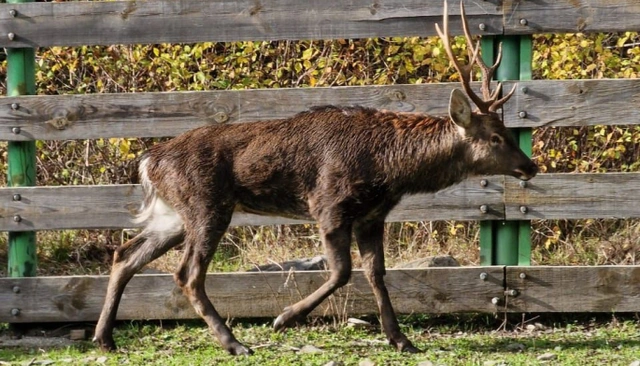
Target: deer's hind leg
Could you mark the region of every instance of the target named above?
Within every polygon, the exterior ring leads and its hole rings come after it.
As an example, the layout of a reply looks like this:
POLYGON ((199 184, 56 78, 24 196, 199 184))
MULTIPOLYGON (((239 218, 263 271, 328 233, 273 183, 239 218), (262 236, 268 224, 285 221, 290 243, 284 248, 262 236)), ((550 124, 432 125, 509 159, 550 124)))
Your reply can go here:
POLYGON ((185 224, 185 250, 183 258, 174 277, 177 283, 182 289, 184 294, 190 301, 194 309, 205 321, 222 346, 232 355, 248 355, 252 353, 250 349, 239 342, 234 336, 207 296, 205 288, 206 272, 220 240, 224 234, 230 222, 233 212, 233 205, 220 205, 214 209, 206 207, 199 211, 193 211, 194 207, 190 207, 191 212, 206 212, 210 213, 207 217, 193 218, 185 224))
MULTIPOLYGON (((98 343, 103 350, 111 351, 116 349, 116 345, 113 339, 113 329, 118 307, 125 287, 132 277, 147 264, 158 258, 170 249, 183 241, 182 221, 176 213, 171 211, 166 211, 168 215, 152 218, 145 229, 141 233, 118 248, 115 252, 105 300, 95 332, 94 341, 98 343)), ((164 204, 160 200, 157 204, 164 204)))

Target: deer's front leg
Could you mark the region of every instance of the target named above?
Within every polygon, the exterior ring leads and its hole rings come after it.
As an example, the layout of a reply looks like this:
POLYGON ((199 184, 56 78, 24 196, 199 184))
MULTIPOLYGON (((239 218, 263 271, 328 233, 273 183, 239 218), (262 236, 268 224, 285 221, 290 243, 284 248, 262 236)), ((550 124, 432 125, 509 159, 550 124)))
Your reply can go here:
POLYGON ((385 274, 383 239, 384 227, 384 221, 380 220, 373 222, 362 222, 357 224, 354 229, 356 239, 362 259, 366 277, 372 288, 374 294, 376 298, 381 317, 383 330, 390 344, 396 347, 399 351, 413 353, 420 352, 401 331, 383 278, 385 274))
POLYGON ((297 303, 286 308, 284 312, 274 321, 274 328, 277 330, 282 330, 304 321, 307 315, 336 290, 348 283, 351 273, 351 259, 350 254, 351 232, 351 224, 342 224, 334 228, 320 223, 320 229, 331 272, 328 280, 312 294, 297 303))

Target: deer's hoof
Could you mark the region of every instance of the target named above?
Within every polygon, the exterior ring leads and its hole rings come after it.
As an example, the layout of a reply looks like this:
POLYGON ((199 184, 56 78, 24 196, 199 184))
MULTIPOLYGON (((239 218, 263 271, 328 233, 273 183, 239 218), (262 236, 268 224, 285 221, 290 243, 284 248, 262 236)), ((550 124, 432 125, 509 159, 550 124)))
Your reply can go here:
POLYGON ((255 352, 249 348, 238 342, 227 347, 227 351, 232 355, 241 356, 248 356, 253 354, 255 352))
POLYGON ((282 314, 279 315, 274 322, 273 326, 276 331, 282 331, 288 328, 293 327, 303 322, 306 316, 295 313, 290 307, 287 307, 282 314))
POLYGON ((415 354, 416 353, 421 353, 422 351, 416 347, 411 344, 409 344, 402 347, 398 347, 399 352, 415 354))
POLYGON ((100 336, 96 335, 93 339, 93 342, 97 343, 99 347, 102 351, 108 352, 112 352, 116 350, 117 348, 112 336, 100 336))

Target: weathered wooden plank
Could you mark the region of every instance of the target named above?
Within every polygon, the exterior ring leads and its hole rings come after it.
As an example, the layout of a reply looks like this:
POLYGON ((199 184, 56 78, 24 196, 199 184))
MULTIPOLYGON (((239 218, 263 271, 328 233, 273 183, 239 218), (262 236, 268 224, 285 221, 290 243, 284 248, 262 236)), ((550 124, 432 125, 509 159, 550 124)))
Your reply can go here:
MULTIPOLYGON (((433 84, 353 87, 272 89, 188 92, 38 96, 6 97, 0 99, 0 140, 24 141, 37 139, 54 140, 112 137, 157 137, 172 136, 205 124, 224 123, 240 123, 289 117, 313 106, 330 104, 339 105, 360 105, 403 112, 419 112, 446 116, 449 96, 452 89, 460 86, 457 82, 433 84), (15 127, 20 129, 19 133, 13 132, 15 127)), ((631 105, 640 104, 640 80, 566 80, 562 81, 520 81, 515 95, 505 106, 505 124, 509 127, 571 126, 603 124, 640 124, 631 105), (519 116, 521 111, 527 112, 526 119, 519 116)), ((504 88, 509 89, 513 83, 507 83, 504 88)))
MULTIPOLYGON (((442 21, 442 1, 399 0, 369 1, 314 0, 310 1, 284 0, 261 2, 250 0, 227 0, 213 1, 191 0, 155 0, 147 1, 71 2, 24 4, 0 4, 0 47, 36 47, 89 45, 179 43, 185 42, 300 39, 324 39, 435 35, 434 23, 442 21), (15 17, 10 14, 10 8, 18 11, 15 17), (14 34, 13 40, 6 37, 10 33, 14 34)), ((476 2, 465 0, 469 21, 474 30, 481 23, 485 24, 483 34, 502 34, 502 10, 492 1, 476 2)), ((462 34, 459 17, 451 16, 451 34, 462 34)), ((449 10, 451 15, 460 13, 456 5, 449 10)))
MULTIPOLYGON (((424 313, 478 312, 492 312, 497 308, 490 302, 493 297, 503 295, 504 272, 502 267, 455 267, 445 268, 388 270, 385 280, 396 311, 401 314, 424 313), (487 273, 486 280, 480 279, 480 273, 487 273)), ((108 276, 74 276, 70 277, 0 278, 0 322, 22 323, 27 322, 96 321, 103 303, 108 280, 108 276), (12 309, 19 309, 19 315, 12 316, 12 309)), ((301 299, 315 290, 328 278, 328 272, 320 271, 303 272, 224 273, 208 274, 206 284, 207 293, 221 315, 228 318, 275 317, 287 306, 301 299)), ((188 301, 174 283, 172 275, 136 275, 126 287, 118 313, 118 319, 175 319, 198 318, 188 301)), ((355 270, 350 283, 324 302, 312 315, 372 314, 377 312, 377 305, 362 271, 355 270)))
MULTIPOLYGON (((510 127, 574 126, 595 125, 610 125, 639 124, 640 120, 637 116, 637 108, 631 107, 640 105, 640 79, 604 79, 600 80, 569 80, 547 81, 540 80, 519 82, 516 93, 508 103, 504 106, 505 124, 510 127), (523 111, 527 113, 523 119, 518 113, 523 111)), ((510 90, 512 83, 504 86, 505 90, 510 90)))
MULTIPOLYGON (((102 185, 100 186, 14 187, 0 188, 0 197, 4 197, 0 204, 0 230, 13 231, 92 228, 96 229, 133 227, 131 220, 141 201, 142 193, 139 185, 102 185), (14 200, 15 195, 19 195, 21 200, 14 200)), ((487 177, 489 184, 486 188, 479 185, 480 178, 474 178, 433 194, 424 194, 406 197, 390 214, 388 221, 411 221, 453 219, 460 220, 481 220, 502 218, 504 214, 502 199, 503 176, 487 177), (489 212, 484 214, 478 209, 482 205, 488 205, 489 212)), ((244 213, 235 213, 232 222, 233 226, 248 225, 292 224, 308 222, 287 218, 255 215, 244 213)))
POLYGON ((635 218, 640 217, 640 206, 635 198, 640 190, 640 173, 622 173, 588 174, 540 174, 526 184, 525 188, 520 187, 518 180, 505 179, 505 194, 506 216, 508 220, 603 218, 635 218), (520 210, 524 205, 526 214, 520 210))
POLYGON ((507 0, 503 2, 504 12, 504 26, 506 34, 560 33, 595 32, 612 32, 635 31, 640 30, 640 5, 637 1, 619 0, 539 0, 535 1, 515 0, 507 0))
POLYGON ((313 106, 332 104, 337 105, 359 105, 405 112, 423 112, 436 115, 446 115, 449 98, 452 89, 460 86, 457 82, 434 84, 354 87, 266 89, 194 92, 108 94, 6 97, 0 99, 0 140, 54 140, 111 137, 157 137, 174 136, 180 133, 206 124, 225 123, 237 123, 284 118, 290 117, 313 106), (16 127, 20 129, 19 134, 12 131, 16 127))
POLYGON ((513 289, 517 291, 517 296, 508 296, 507 303, 508 311, 519 312, 640 312, 640 266, 592 266, 588 267, 544 266, 535 266, 531 267, 506 267, 506 282, 509 290, 513 289))

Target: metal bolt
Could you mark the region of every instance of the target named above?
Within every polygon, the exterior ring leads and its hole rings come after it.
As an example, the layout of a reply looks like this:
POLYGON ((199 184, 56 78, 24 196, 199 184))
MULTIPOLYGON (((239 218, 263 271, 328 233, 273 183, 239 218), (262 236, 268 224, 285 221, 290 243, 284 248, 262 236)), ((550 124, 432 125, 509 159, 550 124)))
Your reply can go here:
POLYGON ((11 41, 13 41, 15 37, 15 34, 12 32, 11 32, 7 34, 8 39, 11 41))
POLYGON ((497 306, 500 302, 500 298, 498 297, 493 297, 491 300, 491 302, 492 304, 497 306))
POLYGON ((20 309, 14 308, 12 309, 11 310, 11 315, 14 316, 18 316, 20 313, 20 309))
POLYGON ((527 87, 523 87, 522 86, 521 91, 523 94, 527 94, 528 93, 528 89, 527 87))
POLYGON ((481 31, 485 31, 486 29, 486 25, 485 23, 481 23, 479 24, 479 28, 481 31))
POLYGON ((519 207, 521 213, 524 214, 526 214, 528 212, 528 208, 527 207, 523 205, 524 206, 520 206, 520 209, 519 207))
POLYGON ((505 293, 509 296, 515 297, 518 296, 519 292, 515 289, 512 289, 508 291, 505 293))
POLYGON ((20 287, 18 286, 14 286, 12 289, 13 292, 17 294, 18 293, 20 293, 20 287))
POLYGON ((521 181, 520 180, 519 185, 522 188, 526 188, 527 186, 527 182, 525 181, 521 181))
POLYGON ((480 279, 484 281, 485 280, 489 277, 488 276, 486 272, 485 274, 484 272, 480 274, 480 279))
POLYGON ((21 201, 21 195, 19 194, 14 194, 12 197, 13 201, 21 201))
POLYGON ((18 110, 20 106, 19 105, 18 103, 12 103, 11 106, 12 110, 18 110))
POLYGON ((16 215, 14 216, 13 217, 13 221, 17 223, 22 221, 22 219, 20 215, 16 215))
POLYGON ((21 132, 21 128, 19 127, 13 127, 12 129, 12 133, 17 135, 18 134, 22 133, 21 132))
POLYGON ((480 209, 481 213, 486 214, 488 211, 488 206, 486 205, 481 205, 479 209, 480 209))
POLYGON ((519 25, 526 26, 528 23, 527 19, 523 18, 521 19, 520 19, 519 23, 521 24, 519 25))
POLYGON ((12 17, 15 17, 17 15, 17 11, 15 9, 11 9, 10 8, 9 13, 12 17))
POLYGON ((527 277, 526 274, 527 273, 520 273, 519 276, 520 279, 525 279, 527 277))
POLYGON ((480 182, 481 187, 487 187, 488 185, 488 180, 486 179, 482 179, 480 182))
POLYGON ((527 116, 527 112, 525 111, 522 111, 518 112, 519 119, 520 118, 526 118, 527 116))

